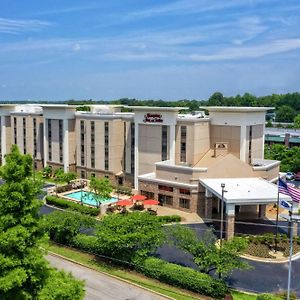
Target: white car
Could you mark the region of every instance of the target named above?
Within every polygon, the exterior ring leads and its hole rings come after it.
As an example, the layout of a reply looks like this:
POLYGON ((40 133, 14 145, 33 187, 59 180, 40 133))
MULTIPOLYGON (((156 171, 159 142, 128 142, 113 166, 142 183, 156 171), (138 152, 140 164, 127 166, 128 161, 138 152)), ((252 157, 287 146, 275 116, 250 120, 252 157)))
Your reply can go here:
POLYGON ((287 172, 286 175, 286 179, 289 180, 294 180, 294 173, 292 172, 287 172))

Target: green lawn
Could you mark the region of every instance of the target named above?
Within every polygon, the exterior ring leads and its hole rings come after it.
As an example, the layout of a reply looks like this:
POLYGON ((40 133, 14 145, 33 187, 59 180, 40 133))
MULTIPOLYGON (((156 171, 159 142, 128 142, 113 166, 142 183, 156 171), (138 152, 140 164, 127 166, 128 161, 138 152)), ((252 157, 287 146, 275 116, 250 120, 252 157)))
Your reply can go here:
MULTIPOLYGON (((71 248, 60 246, 50 241, 48 242, 44 242, 42 246, 47 250, 53 252, 70 259, 83 264, 97 271, 105 272, 115 276, 126 280, 162 294, 179 300, 209 299, 211 299, 202 295, 201 298, 198 294, 191 292, 178 288, 162 283, 158 281, 144 276, 136 272, 110 264, 97 258, 93 255, 87 254, 71 248)), ((232 292, 234 300, 253 300, 257 297, 250 295, 246 294, 235 291, 232 292)))
POLYGON ((53 178, 47 178, 43 177, 42 171, 38 171, 34 173, 35 178, 42 181, 43 182, 47 183, 47 182, 56 184, 60 185, 61 184, 65 184, 68 182, 58 180, 53 178))

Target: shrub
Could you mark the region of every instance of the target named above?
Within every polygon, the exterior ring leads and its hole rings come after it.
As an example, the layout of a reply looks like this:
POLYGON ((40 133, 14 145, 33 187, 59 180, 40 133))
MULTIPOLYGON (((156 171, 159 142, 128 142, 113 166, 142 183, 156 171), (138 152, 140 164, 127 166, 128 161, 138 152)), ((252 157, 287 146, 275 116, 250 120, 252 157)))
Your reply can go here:
POLYGON ((90 228, 94 227, 96 221, 94 218, 81 214, 77 212, 70 212, 56 211, 44 217, 44 226, 49 235, 50 239, 54 241, 59 243, 68 245, 72 244, 73 238, 77 236, 80 232, 90 228))
POLYGON ((156 217, 158 218, 160 222, 165 223, 179 222, 181 221, 181 217, 178 215, 171 215, 167 216, 160 216, 156 217))
POLYGON ((274 295, 265 293, 266 294, 262 294, 258 295, 256 299, 259 300, 282 300, 282 298, 280 297, 278 297, 274 295))
POLYGON ((145 259, 143 263, 139 265, 135 268, 147 276, 169 284, 177 286, 183 288, 211 297, 215 299, 222 299, 229 290, 227 286, 223 281, 214 279, 208 275, 199 272, 191 268, 185 267, 175 264, 166 262, 163 260, 156 258, 152 257, 145 259))
POLYGON ((94 236, 90 236, 83 234, 79 234, 75 236, 72 241, 72 246, 76 247, 78 249, 91 253, 96 253, 97 251, 97 238, 94 236))
POLYGON ((83 205, 67 200, 54 196, 46 196, 46 203, 49 204, 65 209, 68 209, 79 212, 83 214, 85 214, 93 216, 97 216, 100 212, 100 208, 95 208, 83 205))
MULTIPOLYGON (((283 299, 283 300, 287 299, 287 291, 281 291, 275 294, 275 296, 277 298, 272 298, 272 300, 283 299)), ((290 295, 290 300, 297 300, 297 296, 295 292, 291 292, 290 295)))

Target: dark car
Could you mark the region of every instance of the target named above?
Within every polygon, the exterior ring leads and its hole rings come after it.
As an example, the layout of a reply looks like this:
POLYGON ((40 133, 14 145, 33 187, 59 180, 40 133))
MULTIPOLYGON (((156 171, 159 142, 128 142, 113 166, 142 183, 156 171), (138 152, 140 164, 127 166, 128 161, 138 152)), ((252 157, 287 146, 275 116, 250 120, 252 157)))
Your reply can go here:
POLYGON ((296 172, 294 175, 294 179, 296 180, 300 180, 300 172, 296 172))

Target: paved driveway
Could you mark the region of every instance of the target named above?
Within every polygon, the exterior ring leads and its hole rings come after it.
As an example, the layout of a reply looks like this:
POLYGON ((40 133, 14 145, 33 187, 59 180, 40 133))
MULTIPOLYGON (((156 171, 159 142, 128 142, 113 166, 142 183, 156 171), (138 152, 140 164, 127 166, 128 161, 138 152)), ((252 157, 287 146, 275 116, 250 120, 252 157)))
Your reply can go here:
POLYGON ((51 264, 53 266, 59 269, 62 269, 73 274, 77 278, 85 281, 85 285, 86 293, 85 300, 153 300, 157 300, 168 299, 152 293, 145 290, 122 281, 103 274, 82 266, 76 264, 53 255, 47 255, 47 259, 51 264))

